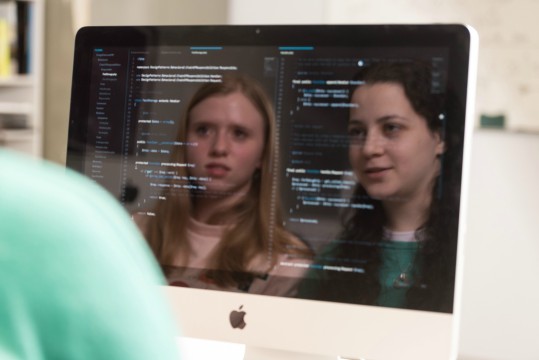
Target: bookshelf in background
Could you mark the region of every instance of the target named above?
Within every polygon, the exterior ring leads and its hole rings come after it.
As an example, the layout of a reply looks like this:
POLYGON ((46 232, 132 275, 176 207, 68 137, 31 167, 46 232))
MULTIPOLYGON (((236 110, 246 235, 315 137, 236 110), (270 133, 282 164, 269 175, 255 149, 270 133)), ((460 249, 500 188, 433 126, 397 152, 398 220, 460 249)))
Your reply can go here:
POLYGON ((44 6, 43 0, 0 0, 0 145, 30 154, 38 157, 42 156, 43 131, 42 127, 43 119, 43 74, 44 6))

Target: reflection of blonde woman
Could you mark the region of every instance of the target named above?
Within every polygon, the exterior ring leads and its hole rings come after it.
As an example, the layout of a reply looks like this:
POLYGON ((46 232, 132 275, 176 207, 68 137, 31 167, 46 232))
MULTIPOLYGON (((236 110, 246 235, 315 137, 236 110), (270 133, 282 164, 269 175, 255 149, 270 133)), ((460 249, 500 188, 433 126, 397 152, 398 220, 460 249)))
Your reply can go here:
POLYGON ((275 126, 272 107, 264 92, 258 85, 242 76, 226 76, 221 83, 211 83, 202 86, 193 97, 187 107, 184 120, 179 130, 178 140, 188 145, 178 147, 171 162, 188 165, 175 170, 177 179, 165 194, 166 200, 158 203, 154 217, 149 217, 144 227, 144 232, 157 258, 167 271, 170 282, 185 286, 227 288, 282 295, 291 294, 293 281, 280 280, 270 275, 297 277, 301 275, 299 268, 280 265, 293 261, 299 256, 308 254, 307 246, 285 231, 282 226, 274 175, 274 149, 275 126))

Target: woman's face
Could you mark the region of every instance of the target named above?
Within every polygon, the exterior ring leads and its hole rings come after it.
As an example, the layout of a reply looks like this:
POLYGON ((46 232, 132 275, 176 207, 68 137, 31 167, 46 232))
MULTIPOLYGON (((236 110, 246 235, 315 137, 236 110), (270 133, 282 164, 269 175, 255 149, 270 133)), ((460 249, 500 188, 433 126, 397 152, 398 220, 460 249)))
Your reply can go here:
POLYGON ((375 83, 361 86, 353 92, 348 132, 350 136, 349 156, 353 170, 359 182, 371 197, 384 201, 430 200, 433 181, 439 173, 439 156, 444 150, 444 144, 438 133, 431 132, 427 126, 426 119, 415 112, 405 94, 403 87, 397 83, 375 83))
POLYGON ((205 186, 209 192, 216 193, 224 196, 245 194, 250 188, 254 172, 261 167, 262 158, 264 149, 265 129, 263 117, 249 100, 241 92, 235 92, 227 95, 218 95, 212 96, 200 102, 190 111, 187 133, 187 140, 195 145, 188 147, 187 156, 188 163, 194 164, 194 168, 189 168, 189 175, 201 179, 197 183, 205 186))

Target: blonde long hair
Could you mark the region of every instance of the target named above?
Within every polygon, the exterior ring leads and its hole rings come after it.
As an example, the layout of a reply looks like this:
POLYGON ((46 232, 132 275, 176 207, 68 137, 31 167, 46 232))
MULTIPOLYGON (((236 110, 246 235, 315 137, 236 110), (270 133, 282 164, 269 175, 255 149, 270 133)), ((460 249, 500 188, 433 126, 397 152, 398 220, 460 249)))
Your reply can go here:
MULTIPOLYGON (((262 116, 265 124, 265 141, 261 167, 258 173, 253 176, 252 186, 242 201, 221 212, 221 217, 226 211, 227 219, 231 213, 236 221, 227 227, 208 267, 212 269, 225 270, 221 275, 211 278, 222 286, 237 283, 233 274, 249 272, 248 266, 255 256, 266 254, 268 270, 275 264, 279 255, 285 253, 308 253, 307 248, 294 246, 293 236, 283 228, 280 204, 275 176, 277 167, 278 150, 275 145, 276 127, 273 107, 263 89, 253 80, 242 75, 237 74, 224 76, 222 82, 205 84, 198 89, 187 106, 178 133, 177 138, 180 143, 186 144, 190 112, 198 104, 211 96, 221 96, 237 92, 241 93, 248 98, 262 116)), ((188 222, 193 207, 192 194, 187 183, 188 173, 187 166, 176 168, 177 180, 172 181, 165 194, 166 200, 158 202, 155 211, 155 216, 150 218, 146 232, 147 239, 161 265, 172 265, 178 253, 187 261, 190 251, 187 235, 188 222)), ((188 144, 177 146, 172 158, 171 163, 187 165, 186 148, 188 144)), ((219 223, 219 215, 210 220, 219 223)))

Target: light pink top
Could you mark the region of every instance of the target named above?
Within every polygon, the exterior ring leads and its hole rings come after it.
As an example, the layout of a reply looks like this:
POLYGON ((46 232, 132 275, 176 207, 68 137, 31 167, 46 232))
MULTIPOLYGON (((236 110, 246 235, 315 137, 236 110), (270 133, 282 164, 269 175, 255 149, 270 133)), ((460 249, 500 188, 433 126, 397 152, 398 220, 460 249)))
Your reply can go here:
MULTIPOLYGON (((183 268, 168 273, 167 277, 171 285, 200 288, 215 289, 221 289, 204 277, 204 270, 209 258, 221 239, 226 226, 218 225, 209 225, 190 219, 188 227, 188 239, 191 252, 186 265, 187 269, 183 268)), ((285 296, 293 296, 296 292, 296 285, 309 267, 310 261, 305 259, 300 259, 293 255, 287 254, 281 254, 278 258, 277 264, 268 270, 268 263, 263 256, 255 258, 249 266, 249 270, 266 274, 266 276, 256 277, 247 289, 225 289, 232 291, 246 291, 250 293, 285 296)), ((175 263, 180 264, 180 256, 175 263)))

